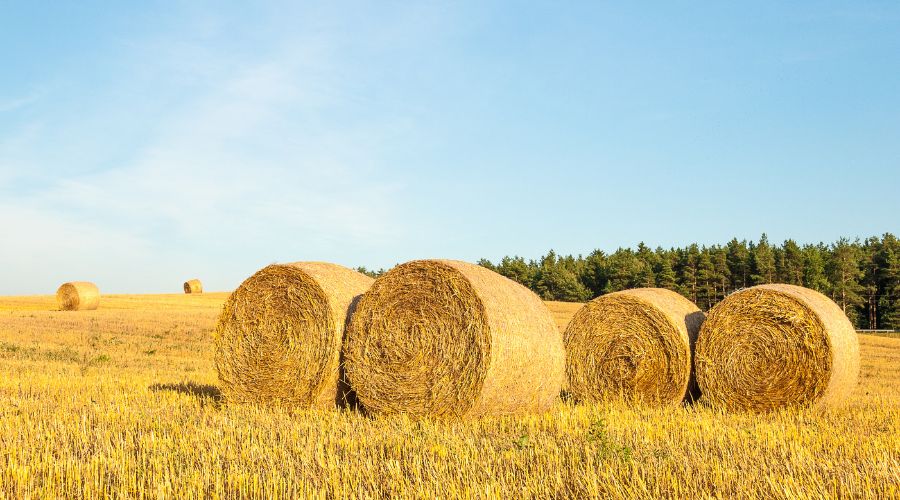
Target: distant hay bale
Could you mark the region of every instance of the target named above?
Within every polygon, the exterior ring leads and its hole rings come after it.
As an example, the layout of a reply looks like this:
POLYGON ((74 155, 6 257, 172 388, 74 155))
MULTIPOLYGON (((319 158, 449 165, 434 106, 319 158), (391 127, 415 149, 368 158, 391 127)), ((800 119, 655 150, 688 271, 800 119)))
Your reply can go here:
POLYGON ((701 330, 696 347, 696 375, 704 400, 716 406, 734 410, 765 411, 787 406, 817 406, 838 404, 848 396, 856 385, 859 369, 859 348, 856 332, 847 317, 833 301, 816 291, 793 285, 774 284, 757 286, 733 293, 713 308, 701 330))
POLYGON ((99 289, 95 284, 88 282, 77 281, 65 283, 58 288, 56 295, 60 310, 66 311, 89 310, 95 310, 99 307, 100 296, 99 289))
POLYGON ((692 387, 692 348, 705 315, 689 300, 670 290, 654 288, 640 288, 606 294, 589 302, 575 314, 564 334, 567 361, 566 366, 569 393, 575 400, 593 402, 614 399, 622 399, 653 404, 673 404, 683 401, 692 387))
POLYGON ((421 260, 400 265, 377 279, 360 301, 349 323, 345 348, 345 370, 350 383, 363 407, 370 413, 453 418, 517 413, 547 410, 556 400, 564 378, 564 353, 561 335, 544 303, 530 290, 481 266, 450 260, 421 260))
POLYGON ((240 403, 251 402, 305 408, 309 407, 324 408, 332 407, 344 397, 339 391, 339 362, 344 329, 348 312, 358 296, 367 290, 373 280, 362 274, 335 264, 316 262, 268 265, 243 282, 231 295, 224 305, 215 333, 215 361, 221 384, 221 391, 227 400, 240 403))
POLYGON ((199 279, 192 279, 187 281, 183 283, 184 293, 187 294, 199 294, 203 292, 202 284, 199 279))

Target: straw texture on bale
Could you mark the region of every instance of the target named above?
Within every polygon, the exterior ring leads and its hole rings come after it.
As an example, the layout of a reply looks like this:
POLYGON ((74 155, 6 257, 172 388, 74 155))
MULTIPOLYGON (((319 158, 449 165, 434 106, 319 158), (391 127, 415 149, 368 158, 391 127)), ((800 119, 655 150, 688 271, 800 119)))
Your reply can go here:
POLYGON ((183 285, 184 293, 189 294, 198 294, 203 292, 202 284, 199 279, 193 279, 186 281, 183 285))
POLYGON ((66 311, 89 310, 97 310, 100 300, 100 295, 98 287, 94 284, 90 282, 77 281, 65 283, 59 287, 56 293, 57 300, 60 310, 66 311))
POLYGON ((774 284, 757 286, 733 293, 711 310, 698 339, 695 358, 697 379, 705 400, 716 406, 737 410, 765 411, 787 406, 818 406, 839 404, 855 387, 859 371, 859 348, 856 332, 843 311, 830 299, 816 291, 793 285, 774 284))
POLYGON ((363 407, 370 413, 452 418, 521 413, 546 410, 555 402, 564 379, 564 353, 561 335, 544 303, 530 290, 481 266, 451 260, 422 260, 400 265, 379 278, 361 299, 349 323, 345 348, 345 369, 350 383, 363 407))
POLYGON ((342 403, 345 393, 339 387, 339 369, 341 346, 348 313, 359 296, 367 290, 373 280, 362 274, 335 264, 316 262, 268 265, 246 280, 231 295, 224 305, 215 333, 215 362, 221 383, 223 396, 229 401, 241 403, 251 402, 302 408, 328 408, 342 403))
POLYGON ((578 401, 594 402, 617 398, 654 404, 674 404, 684 400, 689 391, 694 393, 692 379, 692 349, 704 316, 695 304, 673 291, 654 288, 641 288, 616 292, 601 296, 589 302, 576 313, 565 331, 566 365, 569 394, 578 401))

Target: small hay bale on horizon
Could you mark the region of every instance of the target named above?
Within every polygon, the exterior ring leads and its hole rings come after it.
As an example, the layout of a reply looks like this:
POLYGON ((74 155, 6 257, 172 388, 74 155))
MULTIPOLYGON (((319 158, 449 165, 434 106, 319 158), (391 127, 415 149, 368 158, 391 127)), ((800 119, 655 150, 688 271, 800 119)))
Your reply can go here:
POLYGON ((339 265, 321 262, 297 262, 288 264, 276 264, 265 267, 244 281, 229 297, 223 307, 215 332, 215 363, 224 397, 230 402, 281 405, 297 408, 331 408, 343 403, 345 389, 339 385, 339 368, 344 329, 349 311, 357 298, 368 289, 373 280, 362 274, 339 265))
POLYGON ((713 405, 731 410, 767 411, 790 406, 833 406, 845 401, 856 385, 859 373, 859 345, 855 329, 839 306, 821 293, 803 287, 783 284, 758 285, 735 292, 713 307, 701 329, 696 348, 695 369, 703 400, 713 405))
POLYGON ((705 316, 695 304, 674 291, 657 288, 638 288, 602 295, 589 302, 576 312, 564 333, 566 349, 568 393, 577 401, 594 402, 616 399, 662 405, 680 403, 689 395, 696 397, 692 374, 692 349, 705 316))
POLYGON ((203 293, 203 289, 201 281, 198 279, 192 279, 187 281, 183 283, 184 294, 198 294, 203 293))
POLYGON ((98 288, 94 283, 83 281, 66 282, 60 286, 56 293, 57 302, 61 311, 95 310, 98 308, 100 300, 100 293, 98 288))
POLYGON ((371 414, 407 414, 414 417, 454 418, 512 414, 547 410, 557 400, 565 375, 565 358, 561 334, 545 304, 531 290, 481 266, 450 260, 419 260, 400 265, 379 277, 361 299, 350 319, 345 345, 345 370, 348 380, 364 409, 371 414))

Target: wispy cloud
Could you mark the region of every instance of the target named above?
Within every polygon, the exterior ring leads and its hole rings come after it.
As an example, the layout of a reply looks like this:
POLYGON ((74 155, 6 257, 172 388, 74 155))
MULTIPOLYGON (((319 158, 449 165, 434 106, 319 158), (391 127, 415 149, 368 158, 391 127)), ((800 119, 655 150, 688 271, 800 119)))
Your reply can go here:
MULTIPOLYGON (((3 270, 3 283, 29 282, 29 272, 42 277, 29 291, 47 291, 59 273, 37 273, 40 266, 78 271, 87 279, 105 269, 110 276, 127 271, 134 273, 142 258, 151 260, 158 269, 162 258, 183 262, 191 260, 190 252, 207 251, 203 260, 234 258, 232 252, 210 250, 234 247, 252 250, 279 248, 307 250, 310 255, 341 254, 341 249, 389 239, 395 229, 395 195, 401 184, 378 173, 380 136, 403 126, 388 118, 373 122, 360 119, 336 124, 327 117, 330 108, 344 101, 344 72, 330 57, 330 39, 321 37, 313 39, 288 38, 247 60, 219 53, 217 63, 206 48, 189 49, 183 40, 173 41, 178 50, 152 42, 153 50, 168 54, 162 68, 180 67, 178 78, 189 82, 196 92, 163 111, 151 134, 122 163, 98 170, 84 164, 77 174, 54 176, 55 168, 20 152, 47 146, 32 130, 22 130, 18 138, 0 146, 0 171, 12 172, 28 188, 7 194, 0 202, 6 232, 16 241, 0 246, 0 260, 21 263, 24 255, 35 261, 3 270), (183 51, 185 60, 174 59, 183 51)), ((134 278, 145 281, 139 286, 120 279, 116 286, 125 291, 152 288, 175 277, 140 271, 134 278)), ((247 269, 222 274, 214 286, 234 286, 237 274, 247 269)), ((276 259, 294 259, 306 256, 268 251, 276 259)), ((120 120, 127 119, 127 110, 103 109, 120 120)), ((136 78, 143 79, 160 77, 147 67, 136 78)), ((0 293, 22 292, 21 287, 3 284, 0 293)), ((60 123, 57 127, 71 127, 76 141, 78 123, 60 123)), ((147 81, 118 83, 146 88, 147 81)), ((147 47, 135 46, 136 52, 146 54, 147 47)))
POLYGON ((24 96, 8 99, 0 99, 0 113, 13 111, 27 106, 35 102, 39 99, 39 93, 35 92, 24 96))

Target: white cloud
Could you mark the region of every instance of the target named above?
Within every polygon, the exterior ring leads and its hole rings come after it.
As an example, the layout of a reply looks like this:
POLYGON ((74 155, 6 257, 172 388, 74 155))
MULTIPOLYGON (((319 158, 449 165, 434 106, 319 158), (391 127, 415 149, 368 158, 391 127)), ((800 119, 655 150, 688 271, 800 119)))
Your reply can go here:
MULTIPOLYGON (((250 61, 231 60, 231 55, 219 55, 228 61, 217 64, 206 59, 193 82, 205 90, 163 113, 155 131, 120 165, 86 174, 90 165, 48 182, 56 168, 19 152, 40 145, 40 137, 26 130, 16 144, 0 145, 0 189, 3 185, 3 171, 15 171, 30 187, 19 193, 8 193, 0 199, 4 233, 12 242, 0 245, 0 261, 18 263, 5 268, 0 276, 0 293, 51 292, 59 279, 93 279, 92 276, 105 275, 115 291, 142 291, 177 278, 174 276, 160 276, 195 260, 210 260, 209 267, 234 256, 215 250, 233 247, 251 252, 267 249, 265 257, 247 256, 246 261, 268 258, 280 246, 308 251, 309 255, 348 255, 346 249, 388 241, 396 230, 397 207, 392 203, 401 185, 379 172, 380 140, 404 126, 388 117, 375 122, 362 119, 340 124, 330 123, 329 108, 342 102, 342 72, 328 58, 327 40, 306 40, 298 47, 296 39, 250 61), (60 269, 83 277, 62 277, 60 269)), ((179 65, 190 80, 191 62, 201 49, 186 52, 190 60, 182 62, 167 60, 163 66, 179 65)), ((56 124, 57 127, 71 127, 73 140, 78 140, 77 123, 56 124)), ((236 284, 233 273, 221 279, 223 286, 236 284)), ((274 259, 304 258, 306 255, 274 255, 274 259)), ((146 82, 117 82, 146 89, 146 82)), ((146 71, 139 78, 154 78, 154 72, 146 71)), ((101 110, 108 113, 127 113, 127 110, 101 110)))

